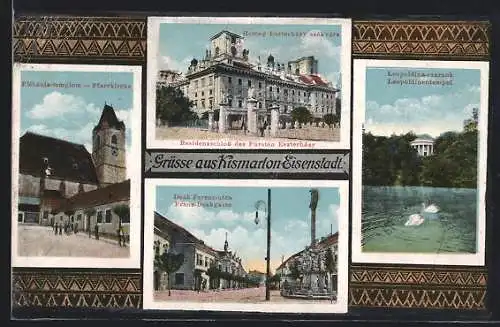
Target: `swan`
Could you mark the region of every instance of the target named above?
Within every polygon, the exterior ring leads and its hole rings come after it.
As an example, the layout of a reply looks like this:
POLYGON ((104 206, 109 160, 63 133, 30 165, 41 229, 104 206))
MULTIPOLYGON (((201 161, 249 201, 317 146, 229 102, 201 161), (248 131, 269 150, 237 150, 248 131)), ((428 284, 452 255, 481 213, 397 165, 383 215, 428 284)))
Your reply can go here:
POLYGON ((424 221, 424 217, 420 214, 411 214, 407 222, 406 221, 405 226, 417 226, 421 225, 424 221))
POLYGON ((429 206, 426 206, 425 203, 422 203, 423 212, 426 213, 438 213, 440 209, 439 208, 439 207, 434 204, 430 204, 429 206))

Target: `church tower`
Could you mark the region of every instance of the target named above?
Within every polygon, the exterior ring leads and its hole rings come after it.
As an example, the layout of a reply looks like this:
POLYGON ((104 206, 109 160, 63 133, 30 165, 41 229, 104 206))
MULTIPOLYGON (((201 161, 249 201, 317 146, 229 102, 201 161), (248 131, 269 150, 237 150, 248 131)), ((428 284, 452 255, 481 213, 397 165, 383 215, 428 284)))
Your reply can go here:
POLYGON ((99 121, 93 130, 93 146, 92 155, 100 187, 122 182, 126 179, 126 151, 125 124, 117 118, 115 111, 111 106, 105 104, 99 121))

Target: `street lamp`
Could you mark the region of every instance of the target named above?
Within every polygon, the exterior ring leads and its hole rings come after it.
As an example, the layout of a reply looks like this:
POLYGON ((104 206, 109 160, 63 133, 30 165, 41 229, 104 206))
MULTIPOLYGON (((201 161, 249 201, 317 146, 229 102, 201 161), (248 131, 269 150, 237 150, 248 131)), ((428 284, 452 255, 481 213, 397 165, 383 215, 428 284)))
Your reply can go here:
POLYGON ((255 224, 258 225, 260 220, 258 215, 260 208, 264 210, 266 214, 267 224, 267 244, 266 267, 266 301, 270 301, 270 290, 269 286, 270 272, 270 255, 271 233, 271 189, 268 189, 267 192, 268 197, 267 202, 267 211, 265 206, 266 202, 262 200, 257 201, 255 204, 256 211, 255 214, 255 224))

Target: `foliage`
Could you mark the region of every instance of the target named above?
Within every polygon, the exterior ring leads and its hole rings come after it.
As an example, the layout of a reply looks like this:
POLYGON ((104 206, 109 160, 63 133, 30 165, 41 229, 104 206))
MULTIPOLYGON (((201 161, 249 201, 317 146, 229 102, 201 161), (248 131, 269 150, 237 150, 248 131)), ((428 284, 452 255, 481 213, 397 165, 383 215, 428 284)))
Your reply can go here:
POLYGON ((84 211, 85 215, 89 216, 87 217, 93 217, 91 216, 95 215, 96 211, 96 209, 92 207, 93 208, 89 208, 84 211))
POLYGON ((175 253, 168 250, 170 249, 165 248, 161 251, 159 242, 155 242, 154 247, 155 258, 154 259, 154 266, 156 270, 168 273, 168 287, 169 297, 171 294, 170 279, 170 275, 180 269, 184 261, 184 255, 181 253, 175 253))
POLYGON ((331 248, 329 247, 327 250, 325 260, 325 268, 327 272, 332 273, 336 271, 336 264, 335 262, 333 253, 331 248))
POLYGON ((390 186, 394 185, 409 186, 420 186, 466 188, 475 188, 477 179, 477 150, 478 137, 477 128, 471 127, 470 122, 476 118, 473 112, 473 118, 464 121, 464 130, 460 132, 445 132, 434 140, 434 154, 426 157, 419 157, 417 151, 411 148, 410 144, 417 136, 411 132, 403 135, 386 137, 382 136, 375 136, 369 133, 363 135, 363 184, 375 186, 390 186))
POLYGON ((311 121, 312 117, 312 115, 310 111, 305 107, 295 107, 291 112, 292 119, 299 122, 300 123, 306 123, 311 121))
POLYGON ((130 209, 128 205, 124 204, 119 204, 121 205, 117 205, 113 208, 113 212, 119 217, 120 221, 120 223, 124 221, 126 221, 130 214, 130 209))
POLYGON ((289 265, 289 272, 288 276, 292 278, 293 279, 297 279, 300 277, 301 271, 300 273, 298 262, 295 260, 293 260, 289 265))
POLYGON ((326 113, 323 117, 324 122, 330 127, 335 123, 336 119, 336 118, 333 114, 329 113, 327 115, 326 113))
POLYGON ((197 117, 196 113, 191 110, 193 102, 188 99, 179 88, 177 88, 170 86, 165 86, 157 89, 156 108, 156 114, 159 119, 173 125, 182 123, 188 121, 195 120, 197 117))

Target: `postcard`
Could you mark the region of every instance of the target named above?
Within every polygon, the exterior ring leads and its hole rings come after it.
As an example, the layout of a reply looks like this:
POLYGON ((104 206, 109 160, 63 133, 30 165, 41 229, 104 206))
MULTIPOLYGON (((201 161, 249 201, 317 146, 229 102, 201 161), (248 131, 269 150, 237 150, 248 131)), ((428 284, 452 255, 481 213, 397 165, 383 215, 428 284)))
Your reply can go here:
POLYGON ((148 78, 147 111, 147 148, 192 149, 196 148, 209 149, 239 148, 246 149, 348 149, 350 144, 351 24, 350 19, 253 17, 148 17, 148 41, 147 70, 148 78))
POLYGON ((353 158, 353 219, 352 262, 460 265, 485 265, 485 210, 489 64, 485 62, 378 60, 355 60, 354 71, 353 158))
POLYGON ((309 313, 347 313, 348 278, 348 181, 227 180, 163 179, 147 179, 145 187, 144 309, 309 313))
POLYGON ((12 201, 12 267, 23 267, 140 268, 141 215, 140 211, 141 169, 140 161, 141 149, 141 66, 66 65, 52 64, 15 64, 13 82, 12 201))

